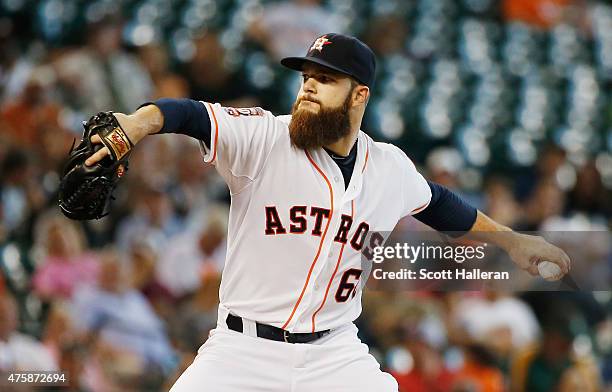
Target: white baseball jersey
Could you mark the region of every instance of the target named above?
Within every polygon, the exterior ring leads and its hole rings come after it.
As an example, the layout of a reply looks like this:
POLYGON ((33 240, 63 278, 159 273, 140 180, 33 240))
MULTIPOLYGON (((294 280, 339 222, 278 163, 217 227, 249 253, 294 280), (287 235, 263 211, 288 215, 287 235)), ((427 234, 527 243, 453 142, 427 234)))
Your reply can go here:
POLYGON ((259 108, 236 109, 223 107, 218 104, 204 103, 211 122, 211 144, 209 149, 201 142, 205 162, 214 164, 229 186, 231 197, 227 255, 220 291, 220 304, 235 315, 295 332, 312 332, 334 328, 356 319, 361 311, 360 279, 366 279, 361 270, 361 253, 368 231, 391 231, 402 217, 418 212, 427 206, 431 197, 430 188, 408 157, 397 146, 373 141, 365 132, 359 131, 357 157, 350 183, 346 189, 341 170, 324 149, 305 151, 291 146, 288 126, 291 116, 276 116, 259 108))

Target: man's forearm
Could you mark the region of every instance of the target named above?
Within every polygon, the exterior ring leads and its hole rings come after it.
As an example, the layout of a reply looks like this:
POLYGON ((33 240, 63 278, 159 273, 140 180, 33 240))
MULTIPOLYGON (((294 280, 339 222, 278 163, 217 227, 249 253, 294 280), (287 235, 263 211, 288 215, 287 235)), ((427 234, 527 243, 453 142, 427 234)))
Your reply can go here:
MULTIPOLYGON (((121 113, 113 113, 119 124, 133 145, 139 143, 145 136, 159 132, 163 128, 164 118, 162 112, 155 105, 148 105, 140 108, 135 112, 129 115, 121 113)), ((103 159, 109 152, 108 147, 104 147, 91 156, 85 161, 85 165, 90 166, 103 159)), ((95 143, 101 143, 100 135, 94 135, 90 140, 95 143)))
POLYGON ((139 141, 143 136, 159 133, 174 133, 187 135, 203 141, 208 147, 210 144, 210 122, 207 111, 201 102, 188 99, 177 99, 163 98, 156 101, 147 103, 140 107, 137 111, 132 114, 127 116, 117 113, 115 114, 121 124, 128 123, 127 125, 130 129, 130 134, 134 134, 135 142, 139 141))
POLYGON ((130 115, 126 116, 129 119, 131 128, 134 134, 139 140, 148 135, 158 133, 162 128, 164 124, 164 118, 160 109, 154 105, 148 105, 138 109, 138 110, 130 115))
POLYGON ((491 243, 498 246, 503 249, 507 250, 511 248, 517 239, 515 235, 519 234, 514 232, 511 228, 498 223, 479 210, 477 213, 476 219, 472 227, 468 233, 469 238, 485 242, 491 243))
MULTIPOLYGON (((203 141, 206 145, 210 147, 210 122, 206 108, 201 102, 188 99, 172 99, 166 98, 146 103, 133 113, 128 115, 121 113, 112 113, 134 146, 147 135, 162 133, 178 133, 193 137, 203 141)), ((99 150, 85 161, 86 166, 94 165, 110 153, 106 147, 99 150)), ((95 135, 91 138, 94 143, 100 143, 100 137, 95 135)))

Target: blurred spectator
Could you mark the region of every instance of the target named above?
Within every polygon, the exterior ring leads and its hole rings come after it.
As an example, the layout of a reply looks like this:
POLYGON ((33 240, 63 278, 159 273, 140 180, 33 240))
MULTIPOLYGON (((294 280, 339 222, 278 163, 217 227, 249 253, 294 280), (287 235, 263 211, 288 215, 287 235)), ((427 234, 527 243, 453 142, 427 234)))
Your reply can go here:
POLYGON ((130 262, 132 269, 132 279, 131 286, 140 291, 152 301, 156 295, 171 295, 168 291, 158 283, 155 277, 155 266, 157 262, 158 256, 156 248, 151 244, 146 243, 146 241, 137 241, 132 244, 129 252, 130 262))
POLYGON ((205 219, 206 223, 201 228, 187 231, 171 239, 173 246, 166 249, 162 254, 156 269, 159 282, 166 287, 177 297, 194 292, 201 285, 203 276, 210 273, 221 274, 225 259, 228 209, 223 206, 209 206, 208 215, 205 219))
POLYGON ((562 214, 565 206, 565 195, 553 179, 544 179, 538 183, 530 198, 527 201, 525 207, 525 213, 522 220, 516 224, 516 228, 520 230, 531 231, 536 231, 540 229, 542 223, 547 219, 562 214))
MULTIPOLYGON (((85 364, 89 361, 88 357, 92 353, 84 346, 75 342, 75 344, 68 344, 61 347, 61 360, 60 367, 62 371, 69 375, 67 384, 65 388, 70 391, 79 391, 84 389, 83 375, 85 371, 85 364)), ((96 390, 90 389, 94 392, 96 390)))
POLYGON ((455 148, 447 147, 440 147, 430 151, 427 156, 426 163, 426 168, 428 175, 428 179, 452 189, 457 189, 459 185, 457 177, 459 173, 465 166, 464 160, 460 154, 455 148))
POLYGON ((269 3, 265 6, 263 11, 250 27, 250 36, 262 45, 270 54, 274 60, 279 60, 284 57, 291 56, 304 56, 304 48, 308 48, 315 38, 325 33, 336 32, 343 32, 336 16, 321 6, 321 0, 293 0, 293 1, 269 3))
POLYGON ((203 164, 202 155, 199 144, 190 138, 180 138, 178 145, 181 159, 176 164, 176 173, 173 177, 174 182, 170 185, 169 194, 173 201, 175 209, 180 216, 185 218, 187 225, 195 224, 200 226, 202 222, 201 212, 206 212, 211 204, 226 200, 227 189, 225 184, 218 176, 213 166, 203 164))
POLYGON ((112 352, 126 352, 137 356, 143 363, 142 372, 167 374, 173 370, 175 365, 175 358, 173 350, 169 343, 163 323, 155 313, 143 295, 129 286, 129 271, 125 263, 120 260, 120 256, 115 250, 108 250, 104 253, 97 287, 84 286, 78 290, 73 300, 72 309, 72 319, 76 326, 91 336, 98 337, 104 345, 112 352))
POLYGON ((112 109, 118 112, 132 112, 142 103, 149 100, 153 92, 152 83, 146 70, 140 63, 137 58, 123 49, 121 45, 121 37, 122 25, 117 15, 89 25, 87 35, 88 45, 80 49, 67 52, 54 62, 65 96, 74 109, 87 113, 92 113, 112 109))
MULTIPOLYGON (((131 202, 138 204, 139 191, 141 187, 165 190, 174 184, 177 170, 177 162, 181 160, 182 156, 182 142, 189 141, 193 144, 197 145, 193 139, 183 135, 169 134, 162 134, 143 140, 138 146, 139 148, 134 150, 130 160, 130 179, 128 191, 131 202)), ((135 206, 128 206, 132 209, 135 206)))
POLYGON ((17 305, 13 297, 6 293, 0 293, 0 370, 5 371, 14 370, 18 371, 35 370, 58 370, 58 364, 45 346, 31 336, 20 333, 16 329, 18 325, 19 317, 17 305))
POLYGON ((124 218, 119 225, 116 234, 116 243, 122 251, 127 251, 134 241, 145 241, 154 245, 159 249, 165 248, 166 243, 169 238, 182 230, 183 226, 173 207, 168 195, 162 190, 150 185, 143 184, 137 192, 132 192, 131 196, 135 198, 132 214, 124 218))
POLYGON ((576 20, 580 16, 584 17, 584 11, 583 9, 585 2, 581 0, 504 0, 503 5, 504 17, 509 20, 518 20, 536 26, 544 28, 549 28, 560 22, 576 20))
MULTIPOLYGON (((54 302, 46 319, 46 324, 41 339, 42 342, 52 355, 56 363, 60 364, 60 368, 64 369, 65 365, 70 362, 66 355, 67 351, 80 345, 81 343, 78 339, 78 335, 73 327, 68 308, 64 302, 54 302)), ((73 374, 80 374, 80 372, 70 373, 73 374)))
POLYGON ((242 74, 228 67, 226 61, 226 51, 220 41, 218 32, 209 31, 195 41, 195 54, 186 67, 186 76, 191 87, 189 97, 193 99, 222 103, 227 106, 256 106, 256 101, 249 97, 248 84, 244 79, 242 74))
POLYGON ((494 365, 495 361, 493 356, 487 350, 480 346, 476 345, 472 345, 467 347, 464 351, 465 356, 463 366, 457 371, 452 391, 455 392, 470 392, 474 391, 485 392, 502 392, 505 390, 504 383, 504 378, 502 372, 494 365))
POLYGON ((4 205, 2 201, 2 196, 3 198, 2 192, 0 187, 0 244, 3 244, 6 240, 8 235, 8 231, 5 223, 4 214, 4 205))
POLYGON ((509 227, 514 227, 517 221, 521 220, 522 210, 514 197, 512 189, 508 181, 498 177, 488 179, 484 189, 485 195, 485 205, 484 210, 493 220, 509 227))
POLYGON ((530 170, 522 173, 516 180, 516 194, 519 202, 524 202, 533 192, 538 183, 548 180, 556 180, 556 175, 558 171, 566 162, 566 152, 560 147, 552 145, 547 145, 542 148, 538 157, 534 170, 530 170))
POLYGON ((580 315, 570 309, 554 309, 550 311, 544 321, 543 329, 544 333, 542 343, 533 348, 529 348, 517 354, 512 371, 512 391, 544 392, 553 391, 581 391, 588 392, 600 390, 598 371, 594 360, 589 353, 576 353, 573 349, 573 341, 578 335, 586 333, 585 322, 580 315))
POLYGON ((219 296, 219 291, 221 280, 221 273, 211 270, 200 275, 201 282, 197 290, 193 294, 189 295, 183 300, 179 306, 179 311, 174 313, 174 318, 169 321, 169 326, 172 331, 172 335, 176 345, 181 351, 195 354, 197 350, 207 339, 211 330, 216 327, 218 310, 219 296))
POLYGON ((386 15, 372 20, 365 38, 368 45, 375 53, 377 56, 384 57, 389 56, 403 52, 407 36, 408 26, 399 17, 391 15, 386 15))
POLYGON ((465 191, 461 185, 460 174, 466 167, 464 159, 461 155, 458 150, 452 147, 438 147, 429 152, 426 159, 426 171, 428 180, 443 185, 459 195, 478 209, 482 203, 479 196, 465 191))
POLYGON ((69 299, 79 285, 91 285, 96 282, 99 268, 98 261, 92 253, 87 251, 87 244, 82 229, 76 223, 62 216, 57 212, 51 211, 42 216, 36 224, 36 241, 34 246, 38 253, 38 265, 32 279, 35 292, 42 298, 47 300, 54 299, 69 299))
POLYGON ((52 71, 39 69, 32 75, 39 75, 39 78, 31 77, 23 91, 14 101, 10 101, 5 104, 0 111, 0 123, 14 145, 37 150, 39 149, 38 143, 44 129, 48 127, 56 128, 60 128, 59 121, 59 115, 62 108, 49 100, 49 93, 44 84, 42 75, 52 71))
POLYGON ((38 142, 39 148, 37 152, 37 156, 40 161, 39 167, 43 182, 42 187, 48 195, 55 193, 59 181, 58 174, 62 172, 65 162, 67 154, 71 147, 73 142, 78 142, 78 138, 71 132, 62 127, 55 126, 54 124, 45 124, 41 126, 39 134, 40 139, 38 142))
POLYGON ((14 33, 14 24, 4 21, 0 23, 0 100, 4 102, 12 100, 22 92, 29 79, 34 68, 35 64, 31 57, 27 55, 22 55, 18 42, 9 36, 14 33))
POLYGON ((189 96, 189 85, 183 77, 175 73, 170 70, 170 61, 167 49, 164 45, 156 44, 150 44, 140 48, 139 55, 141 61, 143 65, 147 70, 155 87, 152 97, 153 99, 164 98, 182 98, 189 96))
POLYGON ((442 392, 451 391, 455 378, 455 374, 447 368, 442 353, 443 347, 439 339, 435 338, 432 334, 432 325, 428 323, 424 320, 415 327, 408 330, 404 340, 406 348, 412 358, 412 366, 410 370, 406 372, 392 372, 393 376, 397 379, 400 392, 442 392))
POLYGON ((177 299, 169 289, 162 284, 156 276, 156 266, 158 262, 160 250, 155 246, 145 241, 136 241, 132 245, 129 251, 129 262, 132 272, 131 277, 132 279, 131 286, 142 293, 147 299, 156 314, 167 322, 176 318, 176 311, 177 299))
POLYGON ((7 155, 2 163, 0 171, 3 179, 3 183, 0 189, 3 214, 3 221, 6 228, 16 234, 18 233, 29 242, 29 224, 45 204, 45 196, 41 187, 37 179, 37 169, 30 151, 18 149, 13 149, 7 155))
POLYGON ((591 216, 603 218, 609 218, 612 211, 612 205, 610 201, 612 197, 611 191, 603 186, 601 175, 593 161, 590 161, 578 170, 575 186, 570 192, 568 196, 568 209, 575 211, 581 211, 591 216))
POLYGON ((466 331, 467 343, 477 343, 490 349, 502 358, 508 356, 515 350, 523 348, 534 343, 539 336, 539 327, 533 311, 524 303, 520 300, 507 294, 496 291, 488 291, 481 297, 461 297, 451 312, 451 316, 458 327, 466 331))

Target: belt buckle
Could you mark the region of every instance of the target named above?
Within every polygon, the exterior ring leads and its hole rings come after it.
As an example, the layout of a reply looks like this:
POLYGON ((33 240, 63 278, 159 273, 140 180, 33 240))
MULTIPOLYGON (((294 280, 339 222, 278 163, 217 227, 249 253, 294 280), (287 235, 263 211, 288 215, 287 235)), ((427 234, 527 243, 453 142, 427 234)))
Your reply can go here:
POLYGON ((284 342, 289 343, 290 343, 288 339, 289 337, 289 333, 290 335, 289 331, 285 330, 283 330, 283 336, 284 342))

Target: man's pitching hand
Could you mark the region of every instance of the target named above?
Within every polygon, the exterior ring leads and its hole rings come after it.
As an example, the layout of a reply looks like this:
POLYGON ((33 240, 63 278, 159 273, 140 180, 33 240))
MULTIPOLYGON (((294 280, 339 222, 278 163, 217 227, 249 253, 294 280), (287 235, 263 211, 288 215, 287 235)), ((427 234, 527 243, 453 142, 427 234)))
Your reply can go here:
POLYGON ((543 237, 514 233, 515 236, 511 244, 506 250, 514 263, 524 270, 535 276, 539 274, 538 269, 538 264, 543 261, 547 261, 556 264, 561 270, 559 274, 549 279, 552 280, 559 280, 570 271, 571 262, 567 254, 560 248, 549 243, 543 237))

